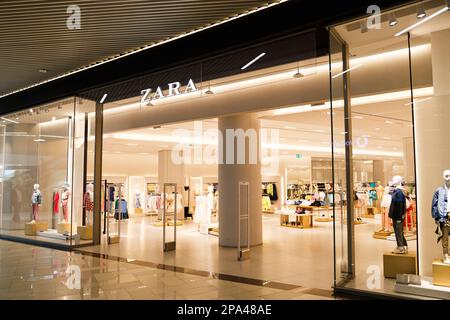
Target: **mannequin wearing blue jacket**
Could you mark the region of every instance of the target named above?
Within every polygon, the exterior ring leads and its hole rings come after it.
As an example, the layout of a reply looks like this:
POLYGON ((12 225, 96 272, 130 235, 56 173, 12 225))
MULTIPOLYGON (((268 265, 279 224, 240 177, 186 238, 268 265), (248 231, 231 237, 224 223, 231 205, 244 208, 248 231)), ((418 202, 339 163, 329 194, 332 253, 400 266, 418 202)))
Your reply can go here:
POLYGON ((392 198, 389 210, 389 218, 391 218, 394 229, 397 245, 397 247, 391 252, 397 254, 404 254, 408 253, 408 245, 405 237, 403 228, 404 224, 404 220, 406 215, 406 197, 404 191, 402 187, 403 183, 403 178, 400 176, 395 176, 392 181, 394 188, 391 193, 391 198, 392 198))
POLYGON ((450 260, 448 248, 448 239, 450 231, 450 202, 449 204, 450 196, 450 170, 445 170, 443 174, 444 181, 444 185, 440 187, 434 192, 432 204, 432 216, 435 221, 437 225, 436 234, 438 234, 438 242, 442 239, 443 255, 443 262, 450 265, 450 260))

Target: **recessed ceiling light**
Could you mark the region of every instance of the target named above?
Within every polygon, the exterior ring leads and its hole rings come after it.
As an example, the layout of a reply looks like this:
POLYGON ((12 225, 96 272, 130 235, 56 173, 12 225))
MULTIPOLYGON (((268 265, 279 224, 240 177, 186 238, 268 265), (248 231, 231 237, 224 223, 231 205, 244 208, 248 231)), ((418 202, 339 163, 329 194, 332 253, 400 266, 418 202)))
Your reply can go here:
POLYGON ((394 13, 391 13, 389 16, 389 26, 393 27, 397 25, 398 23, 398 22, 396 18, 394 13))
POLYGON ((393 124, 394 122, 387 120, 384 122, 387 124, 393 124))
POLYGON ((353 118, 360 120, 365 119, 361 116, 356 116, 353 118))
POLYGON ((424 9, 423 4, 419 4, 417 7, 417 19, 422 19, 422 18, 426 17, 426 11, 424 9))
POLYGON ((395 33, 395 37, 401 36, 402 35, 408 32, 414 28, 424 23, 441 14, 448 11, 450 7, 450 1, 446 0, 446 6, 440 10, 429 16, 417 22, 403 30, 396 34, 395 33))
POLYGON ((384 137, 385 140, 390 140, 392 138, 388 137, 384 137))
POLYGON ((32 140, 35 142, 44 142, 47 140, 40 138, 32 140))
POLYGON ((380 131, 381 129, 382 128, 377 128, 379 127, 375 128, 376 131, 380 131))
POLYGON ((48 71, 49 70, 42 68, 44 69, 41 69, 37 70, 41 73, 47 73, 48 71))
POLYGON ((53 122, 57 119, 56 118, 54 115, 52 118, 52 122, 53 122))
POLYGON ((283 127, 286 129, 290 129, 293 130, 298 129, 296 127, 288 126, 283 127))
POLYGON ((324 131, 325 130, 318 129, 313 131, 315 131, 315 132, 319 133, 323 133, 324 131))

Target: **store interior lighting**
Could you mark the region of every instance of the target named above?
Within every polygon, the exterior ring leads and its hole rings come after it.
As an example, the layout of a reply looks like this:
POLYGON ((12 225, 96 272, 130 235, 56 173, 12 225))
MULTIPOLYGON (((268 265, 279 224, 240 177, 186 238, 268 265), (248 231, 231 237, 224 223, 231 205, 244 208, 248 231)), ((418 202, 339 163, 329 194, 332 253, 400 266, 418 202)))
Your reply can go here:
POLYGON ((413 29, 436 17, 440 15, 449 11, 450 7, 450 1, 448 0, 445 3, 445 7, 441 9, 429 16, 417 22, 403 30, 394 35, 397 37, 403 35, 407 33, 413 29))

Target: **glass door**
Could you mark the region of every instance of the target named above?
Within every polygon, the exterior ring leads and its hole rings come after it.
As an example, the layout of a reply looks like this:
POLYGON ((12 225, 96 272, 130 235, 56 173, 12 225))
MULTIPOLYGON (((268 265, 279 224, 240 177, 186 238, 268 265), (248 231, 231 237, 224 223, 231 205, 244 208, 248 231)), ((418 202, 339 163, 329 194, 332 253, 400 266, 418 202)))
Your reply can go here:
POLYGON ((330 53, 329 60, 330 82, 330 107, 332 150, 333 204, 333 216, 334 258, 335 264, 334 266, 335 286, 339 286, 340 282, 352 277, 354 273, 353 244, 353 227, 352 210, 350 210, 352 203, 352 166, 351 156, 352 152, 351 145, 351 126, 349 113, 348 80, 345 70, 348 63, 346 45, 332 29, 330 35, 330 53))

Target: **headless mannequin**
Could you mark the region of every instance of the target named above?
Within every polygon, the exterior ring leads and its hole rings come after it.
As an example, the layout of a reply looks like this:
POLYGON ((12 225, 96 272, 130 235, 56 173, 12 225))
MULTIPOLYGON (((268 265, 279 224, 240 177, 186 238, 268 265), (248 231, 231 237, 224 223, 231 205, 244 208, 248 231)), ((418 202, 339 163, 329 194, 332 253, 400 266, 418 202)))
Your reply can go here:
POLYGON ((433 197, 433 202, 432 209, 433 217, 435 221, 439 228, 436 233, 440 230, 442 237, 443 259, 442 259, 445 264, 450 264, 450 258, 448 248, 448 241, 450 230, 450 170, 445 170, 443 173, 444 182, 443 186, 437 189, 433 197))
POLYGON ((86 210, 86 224, 88 225, 92 225, 92 215, 94 203, 93 201, 94 195, 93 191, 94 187, 92 183, 88 184, 87 189, 84 196, 84 206, 86 210))
POLYGON ((394 189, 392 193, 392 199, 389 211, 389 216, 392 220, 393 225, 396 238, 397 247, 391 252, 397 254, 404 254, 408 253, 408 249, 406 240, 404 236, 403 226, 406 213, 406 198, 403 191, 402 187, 403 179, 401 176, 393 176, 393 183, 394 189))
POLYGON ((39 189, 40 188, 39 184, 34 184, 32 198, 32 219, 31 223, 36 223, 39 217, 39 210, 41 202, 42 197, 41 193, 39 189))
POLYGON ((69 200, 71 193, 68 187, 64 187, 64 190, 61 196, 62 211, 63 215, 63 219, 62 223, 65 224, 69 221, 68 218, 68 208, 69 200))

